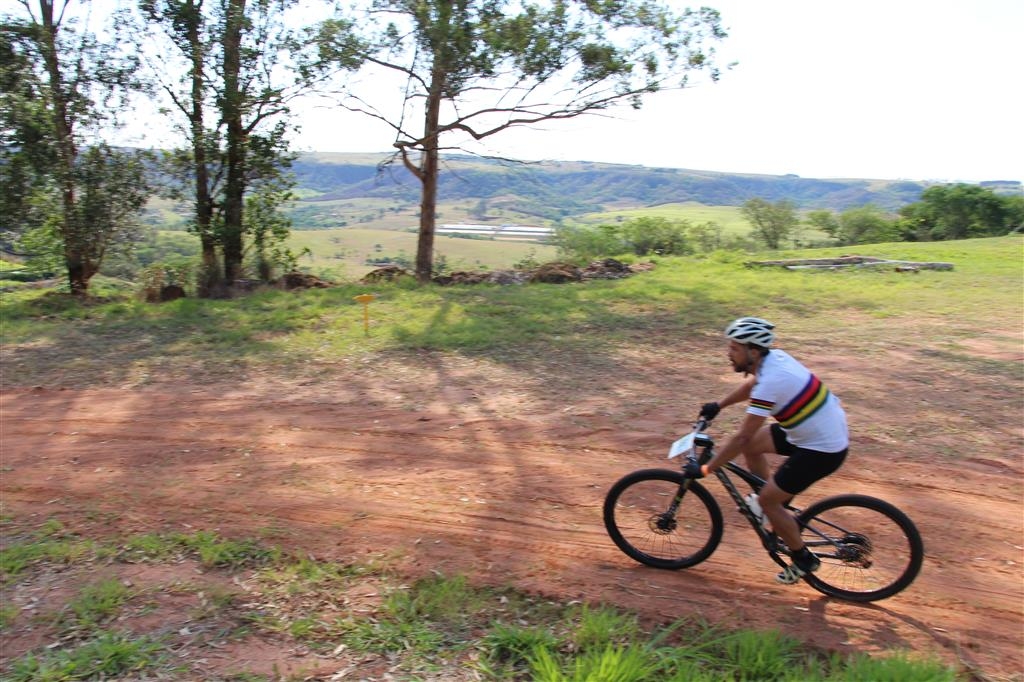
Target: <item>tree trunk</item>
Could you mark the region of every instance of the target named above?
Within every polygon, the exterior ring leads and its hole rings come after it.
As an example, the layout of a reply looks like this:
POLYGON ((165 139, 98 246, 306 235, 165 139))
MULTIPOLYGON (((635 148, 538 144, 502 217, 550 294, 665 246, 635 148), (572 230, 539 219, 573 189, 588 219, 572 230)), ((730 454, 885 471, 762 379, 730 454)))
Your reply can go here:
POLYGON ((222 281, 216 255, 216 238, 212 231, 213 201, 211 191, 207 157, 204 102, 205 84, 204 48, 201 35, 202 19, 202 0, 189 0, 186 15, 188 22, 188 43, 191 49, 191 112, 189 116, 192 132, 194 174, 195 178, 195 209, 196 231, 200 238, 202 251, 201 270, 197 278, 198 296, 205 298, 210 297, 221 288, 222 281))
POLYGON ((439 165, 438 131, 443 80, 443 71, 435 68, 427 101, 420 172, 418 176, 422 184, 420 211, 420 224, 417 248, 416 265, 416 276, 418 281, 422 283, 430 282, 433 272, 433 256, 436 225, 436 212, 439 165))
POLYGON ((243 124, 242 95, 239 78, 241 67, 241 44, 245 18, 245 0, 229 0, 223 41, 224 55, 224 92, 222 115, 227 128, 226 151, 226 175, 223 214, 224 219, 223 238, 224 277, 227 284, 232 284, 242 273, 243 246, 242 242, 245 181, 244 175, 246 134, 243 124))
POLYGON ((209 298, 214 296, 219 292, 223 285, 218 262, 215 242, 213 236, 208 234, 201 234, 201 270, 197 278, 198 297, 209 298))
POLYGON ((40 39, 40 46, 48 76, 53 106, 52 120, 59 162, 59 182, 62 201, 61 231, 70 290, 76 296, 87 295, 89 276, 86 272, 85 257, 78 242, 80 237, 77 221, 75 182, 74 176, 77 151, 73 136, 73 125, 68 112, 68 104, 57 49, 57 35, 60 27, 54 23, 54 4, 52 0, 39 0, 40 13, 43 30, 40 39))

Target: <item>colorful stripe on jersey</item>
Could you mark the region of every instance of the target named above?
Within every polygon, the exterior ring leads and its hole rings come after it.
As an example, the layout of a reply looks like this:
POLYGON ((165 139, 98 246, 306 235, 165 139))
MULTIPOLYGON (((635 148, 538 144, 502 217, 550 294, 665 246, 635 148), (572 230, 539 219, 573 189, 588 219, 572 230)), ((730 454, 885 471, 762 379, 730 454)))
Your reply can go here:
POLYGON ((827 401, 829 394, 828 390, 817 377, 812 374, 808 382, 792 401, 780 410, 775 416, 776 420, 785 428, 793 428, 807 419, 820 409, 827 401))
POLYGON ((776 403, 768 400, 752 398, 750 401, 750 407, 767 411, 770 414, 773 409, 776 403))

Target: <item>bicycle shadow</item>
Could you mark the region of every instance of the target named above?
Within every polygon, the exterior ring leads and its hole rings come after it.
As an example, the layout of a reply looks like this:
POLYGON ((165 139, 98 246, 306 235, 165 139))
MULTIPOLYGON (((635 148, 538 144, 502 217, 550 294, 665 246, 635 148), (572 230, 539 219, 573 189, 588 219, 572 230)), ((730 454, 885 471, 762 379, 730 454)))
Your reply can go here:
POLYGON ((856 629, 862 632, 861 636, 870 641, 881 650, 911 650, 917 647, 906 637, 899 632, 897 623, 901 623, 918 633, 925 635, 956 659, 958 663, 971 672, 981 670, 981 665, 956 638, 908 614, 898 612, 875 603, 855 603, 823 595, 807 601, 808 615, 816 621, 820 633, 829 635, 836 640, 830 643, 837 650, 845 650, 850 643, 851 630, 840 623, 841 619, 852 619, 856 624, 856 629), (830 607, 835 607, 830 614, 830 607))

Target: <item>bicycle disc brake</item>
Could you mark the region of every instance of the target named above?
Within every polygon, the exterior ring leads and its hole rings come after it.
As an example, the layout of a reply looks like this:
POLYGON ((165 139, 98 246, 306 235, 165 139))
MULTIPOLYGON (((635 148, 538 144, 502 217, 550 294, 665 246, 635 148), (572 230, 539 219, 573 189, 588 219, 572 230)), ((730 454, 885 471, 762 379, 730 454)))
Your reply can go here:
POLYGON ((648 521, 649 529, 654 533, 661 535, 666 535, 671 533, 677 529, 677 522, 675 516, 667 512, 659 514, 655 514, 650 517, 648 521))

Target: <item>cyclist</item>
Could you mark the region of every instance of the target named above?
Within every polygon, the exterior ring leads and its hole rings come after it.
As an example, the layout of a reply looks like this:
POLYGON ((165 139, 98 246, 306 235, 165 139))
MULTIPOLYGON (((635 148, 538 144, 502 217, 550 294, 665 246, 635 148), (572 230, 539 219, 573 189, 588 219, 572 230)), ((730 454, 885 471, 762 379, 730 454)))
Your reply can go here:
POLYGON ((849 441, 845 413, 838 400, 816 376, 786 352, 771 347, 775 337, 773 324, 760 318, 744 317, 732 322, 724 332, 729 342, 728 356, 735 372, 752 376, 722 399, 702 406, 700 416, 710 421, 716 417, 721 409, 734 404, 749 401, 745 418, 738 430, 707 464, 698 467, 694 462, 687 466, 687 474, 697 478, 710 474, 742 453, 750 470, 767 481, 759 495, 752 494, 746 499, 763 524, 765 515, 773 529, 791 551, 792 563, 776 576, 776 581, 785 584, 797 583, 803 575, 818 569, 821 561, 804 545, 796 519, 783 508, 795 496, 838 469, 847 455, 849 441), (775 453, 788 457, 772 477, 766 453, 775 453), (769 425, 764 422, 769 415, 777 421, 769 425))

